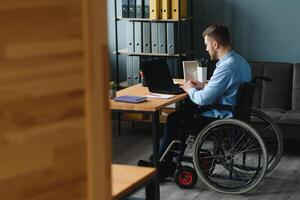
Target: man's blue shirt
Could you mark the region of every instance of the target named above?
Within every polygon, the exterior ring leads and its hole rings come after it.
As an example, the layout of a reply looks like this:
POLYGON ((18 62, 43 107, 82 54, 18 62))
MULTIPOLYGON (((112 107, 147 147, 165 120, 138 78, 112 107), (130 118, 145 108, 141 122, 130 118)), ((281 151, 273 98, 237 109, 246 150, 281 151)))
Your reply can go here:
MULTIPOLYGON (((199 105, 207 105, 215 103, 220 104, 231 105, 235 105, 236 101, 237 92, 240 84, 244 82, 251 81, 251 69, 248 63, 240 56, 233 51, 231 51, 226 54, 217 62, 216 67, 213 74, 208 83, 202 90, 191 88, 188 92, 190 99, 195 103, 199 105)), ((232 118, 232 113, 228 111, 217 110, 213 110, 209 111, 202 114, 203 116, 219 118, 232 118)))

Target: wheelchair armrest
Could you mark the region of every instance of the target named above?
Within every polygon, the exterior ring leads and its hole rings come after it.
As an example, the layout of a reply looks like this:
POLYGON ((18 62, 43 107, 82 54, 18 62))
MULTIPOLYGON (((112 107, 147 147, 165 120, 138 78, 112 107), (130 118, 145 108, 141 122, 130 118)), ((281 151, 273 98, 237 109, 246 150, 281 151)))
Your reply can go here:
POLYGON ((200 114, 204 112, 212 110, 212 109, 223 110, 232 112, 234 115, 234 107, 229 105, 219 104, 210 104, 212 105, 199 106, 197 110, 196 109, 196 114, 200 114))

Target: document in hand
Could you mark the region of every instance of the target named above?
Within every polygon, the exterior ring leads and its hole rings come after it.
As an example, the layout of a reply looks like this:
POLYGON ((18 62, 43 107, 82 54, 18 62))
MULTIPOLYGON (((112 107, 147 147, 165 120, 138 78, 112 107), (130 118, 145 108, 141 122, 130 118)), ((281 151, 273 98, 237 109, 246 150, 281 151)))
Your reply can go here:
POLYGON ((205 82, 207 79, 207 67, 205 67, 198 64, 201 64, 197 61, 196 60, 192 61, 183 61, 183 68, 184 78, 184 82, 186 82, 189 80, 197 80, 201 82, 205 82))
POLYGON ((128 95, 125 95, 117 97, 113 100, 120 102, 136 103, 138 103, 142 102, 147 101, 147 97, 141 96, 134 96, 128 95))
POLYGON ((198 62, 196 61, 183 61, 183 68, 184 78, 184 82, 187 82, 189 80, 198 80, 197 72, 198 62))

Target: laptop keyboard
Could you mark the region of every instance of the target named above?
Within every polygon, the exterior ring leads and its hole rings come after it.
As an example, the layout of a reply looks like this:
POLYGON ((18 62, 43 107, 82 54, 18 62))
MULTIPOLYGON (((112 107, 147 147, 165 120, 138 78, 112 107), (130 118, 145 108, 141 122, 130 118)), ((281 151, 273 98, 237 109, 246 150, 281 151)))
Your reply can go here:
POLYGON ((150 91, 156 93, 171 94, 179 94, 184 93, 184 90, 178 86, 180 85, 178 84, 174 84, 176 85, 165 87, 164 87, 157 89, 153 89, 150 91))

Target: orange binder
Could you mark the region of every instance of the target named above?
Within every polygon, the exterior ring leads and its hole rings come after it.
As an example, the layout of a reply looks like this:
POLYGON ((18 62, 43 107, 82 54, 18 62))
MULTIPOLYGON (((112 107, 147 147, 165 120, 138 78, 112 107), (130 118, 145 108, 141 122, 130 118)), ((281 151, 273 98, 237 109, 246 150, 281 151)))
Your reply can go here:
POLYGON ((160 0, 150 0, 150 19, 159 19, 160 15, 160 0))
POLYGON ((187 0, 175 0, 171 0, 171 9, 172 7, 171 13, 172 19, 178 19, 176 20, 187 17, 187 0), (180 18, 179 15, 179 8, 180 10, 180 18), (180 5, 179 6, 179 1, 180 1, 180 5))
POLYGON ((169 0, 162 0, 161 13, 162 13, 161 16, 162 19, 170 19, 171 17, 171 1, 169 0))

